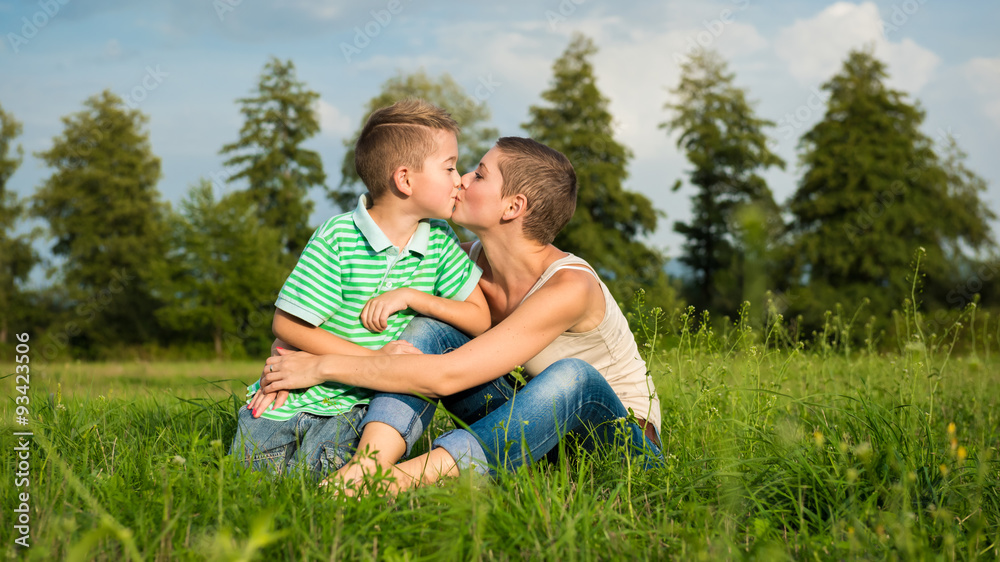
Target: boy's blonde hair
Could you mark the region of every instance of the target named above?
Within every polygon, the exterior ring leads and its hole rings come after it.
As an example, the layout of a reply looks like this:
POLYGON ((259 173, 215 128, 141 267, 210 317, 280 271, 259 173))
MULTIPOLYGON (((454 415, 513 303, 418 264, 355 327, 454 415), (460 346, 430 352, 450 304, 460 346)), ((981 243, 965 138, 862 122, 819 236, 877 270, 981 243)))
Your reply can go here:
POLYGON ((391 190, 393 172, 402 165, 420 172, 424 162, 437 148, 432 132, 435 128, 459 135, 459 126, 451 116, 439 107, 419 99, 406 99, 376 110, 370 115, 355 145, 355 165, 359 176, 367 187, 372 203, 391 190))
POLYGON ((531 139, 516 137, 503 137, 498 140, 495 146, 500 152, 497 165, 503 181, 501 192, 502 198, 522 193, 527 198, 527 210, 523 223, 523 231, 528 238, 544 244, 550 244, 575 213, 577 194, 577 183, 575 171, 567 157, 560 152, 531 139))

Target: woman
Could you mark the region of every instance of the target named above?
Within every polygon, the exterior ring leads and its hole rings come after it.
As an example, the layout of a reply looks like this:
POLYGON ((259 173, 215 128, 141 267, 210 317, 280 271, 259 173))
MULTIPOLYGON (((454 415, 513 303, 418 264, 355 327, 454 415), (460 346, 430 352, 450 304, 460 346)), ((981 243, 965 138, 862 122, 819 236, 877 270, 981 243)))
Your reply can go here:
POLYGON ((529 139, 505 137, 485 155, 476 170, 465 175, 452 219, 477 235, 480 240, 469 247, 470 255, 484 271, 480 283, 490 307, 493 328, 471 341, 455 329, 431 321, 415 322, 403 338, 426 338, 420 349, 454 350, 444 355, 407 354, 374 358, 287 353, 268 359, 260 383, 268 394, 333 381, 393 394, 377 396, 371 403, 359 451, 380 450, 374 461, 390 467, 407 451, 433 413, 417 395, 444 398, 445 407, 469 424, 469 429, 455 429, 437 438, 428 454, 393 467, 400 490, 418 481, 429 482, 470 469, 482 472, 510 469, 546 455, 569 432, 583 433, 605 441, 612 438, 608 429, 620 425, 632 446, 659 457, 659 402, 626 320, 604 284, 586 262, 551 245, 553 238, 572 216, 576 205, 576 176, 570 163, 561 153, 529 139), (520 364, 529 382, 513 396, 513 388, 504 376, 520 364))

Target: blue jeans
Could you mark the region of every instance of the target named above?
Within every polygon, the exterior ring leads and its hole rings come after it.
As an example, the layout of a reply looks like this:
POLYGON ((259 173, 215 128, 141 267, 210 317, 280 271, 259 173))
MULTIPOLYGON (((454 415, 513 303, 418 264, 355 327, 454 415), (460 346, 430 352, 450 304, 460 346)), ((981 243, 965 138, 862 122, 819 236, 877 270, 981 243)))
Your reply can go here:
MULTIPOLYGON (((424 432, 434 416, 437 401, 413 395, 390 393, 377 393, 370 401, 368 413, 361 423, 361 430, 368 423, 374 421, 385 423, 398 431, 406 443, 405 455, 409 455, 412 447, 424 432)), ((471 423, 486 416, 491 410, 501 405, 514 395, 514 389, 504 377, 441 399, 442 405, 451 415, 465 423, 471 423)), ((471 341, 469 337, 450 325, 428 317, 415 317, 398 338, 409 342, 426 354, 445 354, 471 341)))
MULTIPOLYGON (((458 429, 447 432, 434 441, 434 447, 443 447, 456 461, 461 471, 470 468, 482 473, 510 470, 543 457, 555 448, 562 437, 570 433, 581 436, 586 447, 592 448, 599 443, 624 445, 648 467, 662 459, 662 453, 637 424, 626 422, 628 412, 602 375, 588 363, 575 359, 565 359, 552 364, 516 393, 504 377, 441 400, 447 410, 468 425, 469 429, 458 429)), ((397 429, 406 441, 408 453, 434 414, 433 404, 418 397, 394 394, 379 394, 373 399, 362 425, 372 421, 380 421, 397 429)), ((401 338, 406 339, 426 352, 432 348, 444 354, 469 339, 452 327, 437 321, 425 318, 413 322, 401 338)))
MULTIPOLYGON (((349 412, 335 416, 320 416, 302 412, 285 421, 254 418, 244 404, 238 412, 238 428, 230 449, 230 454, 240 454, 244 466, 256 471, 264 470, 277 474, 288 473, 300 465, 321 477, 342 467, 355 453, 361 434, 361 422, 369 405, 357 405, 349 412)), ((444 345, 462 340, 450 349, 454 349, 469 339, 449 325, 419 317, 410 322, 415 328, 404 331, 400 338, 405 339, 427 354, 441 353, 444 345), (436 336, 433 323, 447 328, 436 336), (421 329, 424 322, 429 324, 421 329)), ((428 424, 434 412, 434 403, 426 402, 412 396, 407 396, 413 403, 412 409, 429 409, 428 424)), ((420 426, 412 440, 419 438, 424 426, 420 426)))
POLYGON ((321 477, 343 466, 353 455, 360 437, 359 425, 367 409, 367 405, 358 405, 346 413, 335 416, 320 416, 303 412, 298 413, 288 420, 280 421, 252 417, 252 413, 243 405, 238 412, 238 428, 230 449, 230 454, 239 455, 244 466, 255 471, 266 471, 275 474, 286 474, 301 470, 307 470, 315 476, 321 477))

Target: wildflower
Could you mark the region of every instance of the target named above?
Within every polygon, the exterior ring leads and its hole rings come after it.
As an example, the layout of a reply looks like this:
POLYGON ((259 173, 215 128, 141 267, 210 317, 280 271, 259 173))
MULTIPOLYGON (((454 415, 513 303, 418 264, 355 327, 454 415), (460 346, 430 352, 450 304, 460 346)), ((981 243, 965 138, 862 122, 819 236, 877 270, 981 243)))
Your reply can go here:
POLYGON ((939 469, 942 475, 943 476, 947 476, 948 472, 948 468, 945 464, 941 464, 940 466, 939 464, 939 469))
POLYGON ((956 425, 954 422, 950 422, 947 427, 947 432, 949 437, 954 437, 956 433, 956 425))
POLYGON ((815 431, 813 435, 815 443, 816 443, 817 447, 822 447, 824 443, 824 438, 823 433, 819 431, 815 431))
POLYGON ((959 446, 957 449, 957 458, 960 463, 964 463, 967 457, 967 449, 963 446, 959 446))
POLYGON ((850 484, 857 480, 859 474, 858 470, 853 468, 849 468, 846 473, 847 480, 850 484))
POLYGON ((870 456, 872 448, 869 442, 863 442, 856 446, 854 450, 854 454, 861 458, 862 460, 866 460, 870 456))
POLYGON ((222 446, 222 441, 218 439, 215 439, 210 442, 210 446, 214 448, 221 448, 222 446))
POLYGON ((180 455, 176 455, 172 458, 172 462, 177 465, 182 466, 186 463, 186 459, 180 455))

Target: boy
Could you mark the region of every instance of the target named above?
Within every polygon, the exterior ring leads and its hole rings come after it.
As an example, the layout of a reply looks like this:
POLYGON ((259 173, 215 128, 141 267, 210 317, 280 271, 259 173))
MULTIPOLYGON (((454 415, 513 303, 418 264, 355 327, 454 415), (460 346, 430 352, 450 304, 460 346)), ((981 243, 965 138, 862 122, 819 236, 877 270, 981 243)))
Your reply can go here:
MULTIPOLYGON (((421 100, 407 100, 372 112, 355 146, 356 170, 368 189, 355 211, 331 218, 316 230, 278 296, 272 329, 278 340, 313 354, 372 355, 382 353, 418 352, 414 347, 392 343, 416 313, 436 317, 474 336, 490 328, 489 312, 478 282, 481 271, 465 254, 447 223, 438 219, 450 217, 462 179, 456 170, 458 125, 442 110, 421 100)), ((239 426, 230 451, 241 451, 245 465, 280 473, 302 464, 321 475, 339 467, 351 457, 359 436, 355 429, 363 416, 371 391, 337 384, 322 384, 288 395, 285 401, 261 394, 258 382, 248 388, 249 404, 239 412, 239 426)))

